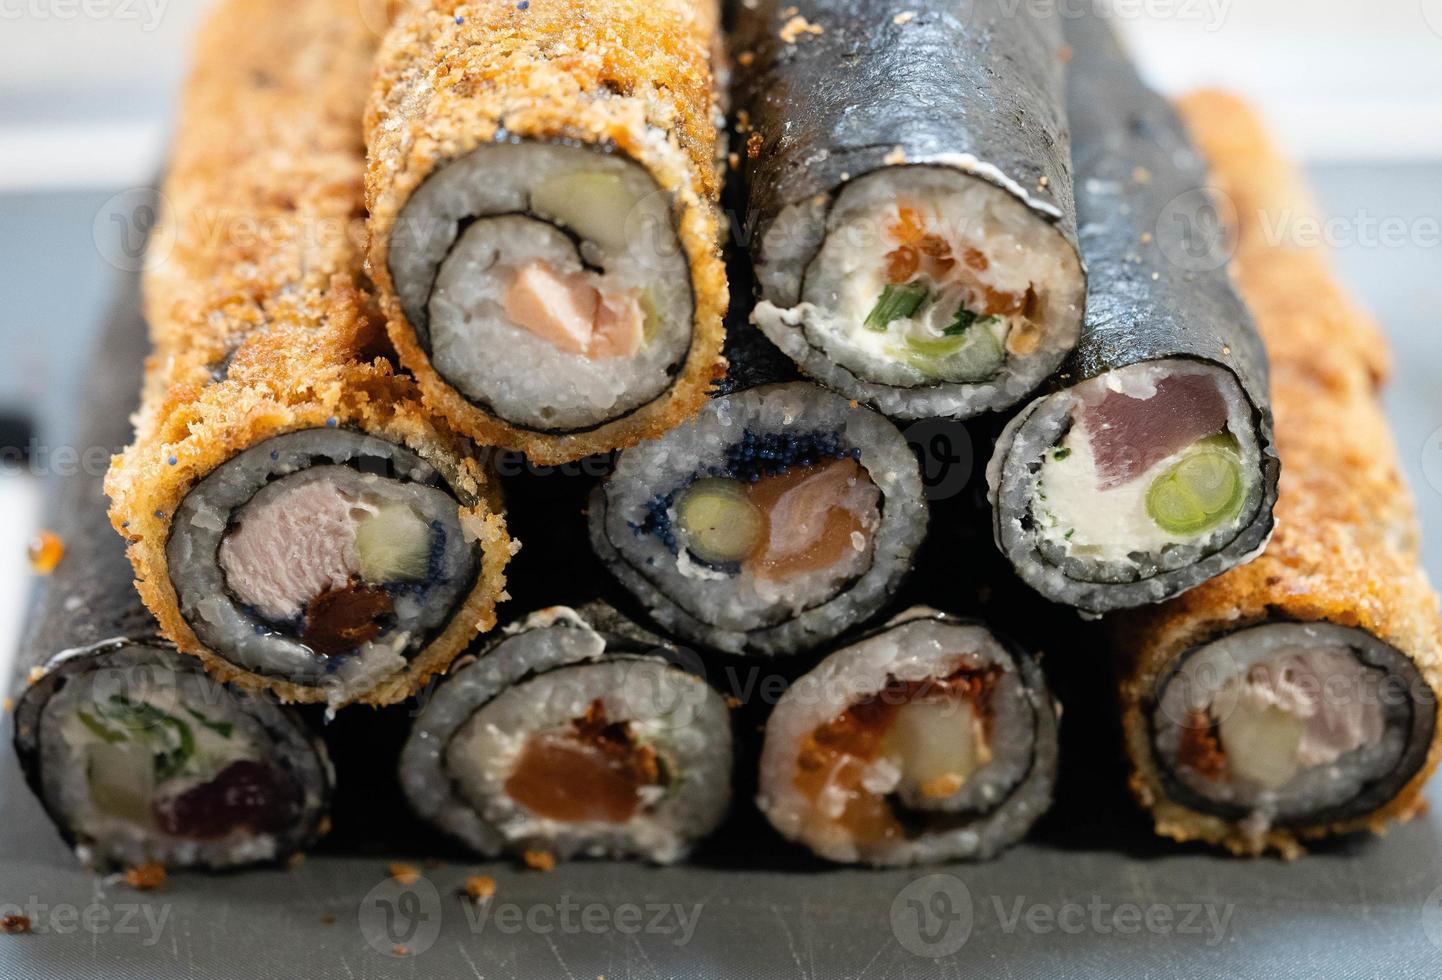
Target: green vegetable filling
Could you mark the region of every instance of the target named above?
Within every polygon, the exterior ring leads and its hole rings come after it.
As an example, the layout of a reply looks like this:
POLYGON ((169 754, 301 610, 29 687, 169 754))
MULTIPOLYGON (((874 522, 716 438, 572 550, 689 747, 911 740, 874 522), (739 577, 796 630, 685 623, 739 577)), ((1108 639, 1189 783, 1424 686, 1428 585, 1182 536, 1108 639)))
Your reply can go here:
POLYGON ((917 281, 902 285, 887 285, 864 321, 864 326, 869 329, 883 333, 891 322, 913 316, 927 299, 929 292, 925 284, 917 281))
POLYGON ((760 546, 766 531, 765 517, 736 481, 719 478, 707 478, 692 483, 677 502, 677 519, 688 535, 687 548, 700 560, 713 564, 729 564, 743 561, 751 557, 760 546))
POLYGON ((1193 535, 1213 529, 1234 516, 1241 507, 1246 490, 1241 461, 1234 441, 1228 437, 1213 437, 1197 444, 1189 453, 1154 480, 1148 491, 1146 503, 1148 513, 1160 528, 1174 534, 1193 535))

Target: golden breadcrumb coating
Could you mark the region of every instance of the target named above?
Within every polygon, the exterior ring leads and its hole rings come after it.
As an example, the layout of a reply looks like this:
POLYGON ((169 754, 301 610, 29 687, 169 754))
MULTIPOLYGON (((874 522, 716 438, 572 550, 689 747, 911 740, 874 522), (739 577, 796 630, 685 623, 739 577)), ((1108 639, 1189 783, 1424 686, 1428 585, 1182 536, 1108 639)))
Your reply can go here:
POLYGON ((711 0, 534 0, 530 4, 416 0, 403 11, 382 45, 364 130, 369 152, 365 197, 370 211, 369 271, 376 284, 400 360, 416 376, 426 396, 460 430, 484 443, 522 450, 535 462, 550 465, 622 447, 656 436, 695 415, 726 365, 720 355, 728 293, 720 247, 718 130, 720 94, 711 63, 719 48, 716 4, 711 0), (411 194, 439 167, 494 139, 502 129, 511 136, 542 141, 575 141, 612 148, 642 165, 671 200, 679 239, 689 261, 695 305, 691 346, 681 372, 667 393, 627 415, 589 431, 554 435, 517 428, 481 409, 449 385, 434 368, 402 311, 388 265, 388 245, 393 227, 411 194))
POLYGON ((1421 789, 1437 764, 1442 741, 1435 737, 1425 765, 1387 805, 1363 817, 1335 824, 1270 829, 1258 837, 1233 822, 1192 810, 1166 797, 1152 752, 1144 708, 1161 674, 1177 654, 1232 631, 1273 620, 1324 621, 1367 631, 1413 659, 1432 691, 1442 690, 1442 628, 1436 596, 1420 563, 1413 500, 1400 474, 1394 444, 1375 390, 1388 371, 1385 341, 1374 322, 1347 296, 1331 273, 1324 252, 1273 239, 1282 219, 1313 214, 1299 175, 1286 162, 1248 106, 1225 93, 1201 92, 1184 99, 1180 108, 1221 189, 1237 207, 1239 240, 1232 273, 1253 313, 1270 355, 1276 439, 1283 465, 1275 536, 1261 557, 1158 607, 1117 620, 1127 661, 1122 696, 1128 751, 1135 767, 1131 789, 1152 812, 1158 833, 1179 840, 1201 840, 1243 855, 1274 850, 1289 857, 1302 853, 1304 840, 1360 830, 1382 833, 1391 820, 1407 820, 1422 808, 1421 789))
POLYGON ((469 453, 472 448, 426 410, 413 380, 397 373, 389 358, 381 321, 361 275, 363 230, 361 116, 377 39, 352 0, 227 0, 211 15, 198 40, 195 70, 185 90, 173 156, 144 277, 145 303, 153 338, 134 443, 114 459, 105 484, 112 522, 128 542, 139 591, 165 635, 221 679, 299 702, 328 700, 328 690, 246 671, 203 645, 181 615, 165 557, 172 516, 190 490, 219 465, 266 439, 295 430, 332 426, 357 429, 405 446, 439 469, 461 502, 461 525, 483 550, 478 580, 443 632, 397 673, 357 697, 381 705, 407 697, 495 622, 494 604, 504 596, 504 568, 512 552, 493 483, 469 453))

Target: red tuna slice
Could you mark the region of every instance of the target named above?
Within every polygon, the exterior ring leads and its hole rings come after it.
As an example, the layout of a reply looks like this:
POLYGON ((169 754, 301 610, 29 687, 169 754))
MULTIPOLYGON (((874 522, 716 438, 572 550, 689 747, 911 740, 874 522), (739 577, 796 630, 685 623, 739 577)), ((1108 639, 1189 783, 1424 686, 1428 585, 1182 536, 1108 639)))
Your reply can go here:
POLYGON ((1109 391, 1097 402, 1085 403, 1079 410, 1096 461, 1101 490, 1111 489, 1134 480, 1157 463, 1198 440, 1222 431, 1227 422, 1227 408, 1222 393, 1213 379, 1193 372, 1162 377, 1151 398, 1140 399, 1115 391, 1109 391))

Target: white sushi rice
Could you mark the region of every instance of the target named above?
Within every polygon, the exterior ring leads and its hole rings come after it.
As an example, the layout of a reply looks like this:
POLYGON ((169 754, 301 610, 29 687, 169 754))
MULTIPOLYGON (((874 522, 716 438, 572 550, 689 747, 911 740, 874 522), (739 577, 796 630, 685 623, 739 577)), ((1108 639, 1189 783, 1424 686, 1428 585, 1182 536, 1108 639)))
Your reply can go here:
POLYGON ((48 811, 62 824, 85 862, 97 866, 132 866, 154 861, 172 868, 228 868, 269 861, 289 854, 313 837, 328 805, 333 775, 323 747, 280 707, 267 699, 220 684, 206 676, 196 661, 163 647, 116 643, 111 651, 74 660, 39 711, 38 738, 41 792, 48 811), (187 706, 202 714, 211 724, 232 726, 232 737, 222 741, 206 725, 193 725, 197 757, 215 771, 238 759, 262 761, 291 776, 301 793, 299 814, 294 826, 282 834, 238 830, 220 838, 200 840, 169 835, 153 821, 124 817, 99 809, 91 798, 89 753, 101 740, 80 722, 77 711, 92 711, 114 693, 188 720, 187 706))
MULTIPOLYGON (((899 615, 873 636, 836 651, 792 685, 774 708, 767 724, 760 765, 759 807, 783 837, 801 843, 826 860, 882 866, 903 866, 961 859, 986 860, 1021 839, 1050 805, 1057 766, 1057 715, 1039 668, 1001 643, 985 627, 918 608, 899 615), (952 673, 961 664, 978 667, 993 666, 1001 670, 988 703, 993 713, 990 742, 992 757, 949 797, 927 801, 926 812, 956 815, 956 825, 881 844, 859 844, 841 825, 823 818, 827 801, 814 802, 796 786, 798 755, 808 737, 862 699, 880 694, 889 683, 934 680, 952 673)), ((863 785, 880 796, 895 792, 899 770, 884 755, 873 763, 863 785)), ((837 813, 846 801, 831 800, 837 813)))
POLYGON ((701 680, 654 657, 608 653, 609 634, 600 634, 572 611, 558 608, 527 620, 474 661, 454 672, 422 712, 403 751, 400 768, 402 786, 414 811, 486 857, 540 848, 562 859, 573 857, 639 857, 662 864, 678 860, 722 821, 730 802, 732 751, 728 709, 718 694, 701 680), (565 729, 599 698, 611 722, 629 721, 634 738, 656 749, 673 784, 655 791, 625 823, 556 821, 531 812, 506 794, 505 785, 529 739, 539 733, 565 729))
MULTIPOLYGON (((1051 221, 1034 211, 1008 189, 956 166, 889 166, 850 181, 829 208, 815 200, 791 206, 768 228, 757 270, 764 294, 751 319, 810 376, 893 417, 970 416, 1016 403, 1052 373, 1078 341, 1083 314, 1085 278, 1075 249, 1051 221), (1000 292, 1024 293, 1029 285, 1037 291, 1041 332, 1035 347, 1023 354, 1009 351, 995 376, 980 379, 925 372, 896 354, 897 339, 922 324, 907 317, 893 322, 885 332, 867 328, 863 323, 887 282, 885 255, 896 247, 884 231, 896 218, 899 201, 917 202, 929 217, 929 226, 957 239, 975 242, 989 261, 981 281, 1000 292)), ((918 312, 932 329, 939 306, 918 312)))
POLYGON ((895 592, 927 530, 927 511, 918 464, 899 429, 875 412, 852 405, 846 398, 804 382, 760 387, 712 400, 696 420, 622 453, 610 478, 593 495, 589 518, 593 546, 619 580, 643 600, 659 624, 689 640, 730 652, 777 653, 809 648, 836 635, 880 609, 895 592), (749 572, 727 574, 692 561, 683 549, 674 555, 656 535, 636 533, 651 500, 685 485, 694 475, 724 463, 726 451, 749 430, 757 434, 838 432, 842 447, 860 449, 859 463, 883 497, 879 517, 854 553, 835 566, 767 583, 749 572))
POLYGON ((332 706, 344 705, 405 666, 407 657, 444 625, 474 579, 479 563, 476 546, 466 543, 459 521, 459 505, 434 468, 411 451, 375 437, 342 429, 327 428, 297 431, 273 438, 229 459, 190 490, 175 514, 167 547, 168 570, 183 615, 200 640, 230 662, 253 672, 323 687, 332 706), (403 591, 395 598, 396 627, 344 658, 326 657, 255 617, 232 593, 219 555, 233 521, 243 517, 246 507, 260 504, 292 487, 311 480, 330 480, 358 499, 405 504, 441 530, 446 542, 438 578, 423 600, 403 591))
MULTIPOLYGON (((1185 654, 1178 667, 1163 678, 1152 713, 1153 748, 1163 769, 1185 791, 1188 804, 1234 818, 1260 835, 1275 824, 1328 822, 1376 809, 1410 776, 1426 753, 1434 723, 1435 699, 1408 658, 1362 630, 1319 622, 1266 624, 1233 632, 1185 654), (1242 683, 1254 670, 1264 670, 1284 696, 1287 709, 1302 718, 1321 712, 1328 719, 1325 752, 1300 744, 1300 767, 1292 777, 1280 786, 1262 785, 1229 769, 1212 779, 1179 761, 1182 742, 1200 712, 1222 726, 1238 708, 1242 683)), ((1248 755, 1270 754, 1270 746, 1256 745, 1248 755)))
MULTIPOLYGON (((1264 551, 1274 527, 1270 515, 1276 492, 1266 475, 1276 459, 1264 460, 1259 446, 1255 412, 1232 372, 1218 366, 1180 358, 1133 364, 1032 401, 1005 427, 986 469, 997 543, 1026 583, 1049 598, 1095 614, 1157 602, 1192 588, 1232 567, 1249 562, 1264 551), (1073 426, 1073 412, 1087 395, 1110 390, 1142 399, 1154 391, 1161 377, 1200 374, 1214 379, 1227 407, 1227 433, 1235 438, 1246 490, 1237 515, 1199 536, 1170 535, 1145 514, 1146 478, 1105 493, 1061 477, 1051 455, 1073 426)), ((1088 463, 1090 449, 1074 445, 1066 462, 1088 463)), ((1152 467, 1158 474, 1176 461, 1174 457, 1152 467)))
POLYGON ((667 390, 689 351, 694 307, 688 262, 673 228, 670 200, 643 167, 624 157, 573 144, 514 141, 484 145, 438 169, 408 200, 392 233, 388 263, 402 307, 438 372, 468 399, 514 425, 542 431, 579 431, 598 426, 649 403, 667 390), (565 273, 585 266, 602 270, 607 287, 643 289, 654 316, 652 333, 632 357, 593 357, 565 351, 507 317, 501 300, 514 270, 536 258, 565 273), (587 197, 586 178, 596 179, 587 197), (556 194, 555 187, 578 188, 556 194))

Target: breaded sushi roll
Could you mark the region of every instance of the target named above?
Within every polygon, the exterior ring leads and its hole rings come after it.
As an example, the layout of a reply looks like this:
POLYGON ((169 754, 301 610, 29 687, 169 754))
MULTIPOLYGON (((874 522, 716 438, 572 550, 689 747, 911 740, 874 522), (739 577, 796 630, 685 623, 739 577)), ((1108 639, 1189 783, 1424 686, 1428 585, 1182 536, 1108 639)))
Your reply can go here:
POLYGON ((752 319, 809 376, 892 417, 969 416, 1007 408, 1039 387, 1077 343, 1085 303, 1085 275, 1079 258, 1062 87, 1061 38, 1056 12, 1033 4, 1018 10, 996 0, 920 3, 898 0, 761 0, 736 5, 737 147, 748 190, 746 225, 762 297, 752 319))
POLYGON ((421 0, 408 4, 382 46, 365 129, 369 152, 370 265, 399 355, 427 396, 458 429, 485 443, 524 451, 533 462, 553 464, 633 444, 694 415, 718 372, 727 286, 719 245, 717 137, 719 87, 713 69, 718 27, 715 0, 550 0, 529 4, 421 0))
POLYGON ((1252 112, 1230 97, 1204 93, 1184 101, 1183 112, 1239 214, 1238 281, 1271 352, 1278 447, 1287 473, 1277 507, 1278 532, 1261 559, 1144 614, 1132 614, 1118 625, 1124 664, 1122 703, 1133 790, 1163 836, 1212 843, 1242 855, 1274 850, 1295 857, 1309 838, 1366 830, 1378 832, 1425 809, 1422 789, 1439 758, 1437 694, 1442 687, 1442 626, 1436 596, 1420 563, 1412 498, 1401 479, 1394 445, 1375 387, 1386 372, 1386 346, 1369 317, 1342 292, 1319 252, 1271 240, 1276 216, 1311 213, 1304 191, 1252 112))
MULTIPOLYGON (((280 861, 314 842, 327 826, 332 777, 325 749, 297 717, 262 694, 250 694, 208 678, 199 664, 156 635, 155 625, 132 587, 132 570, 106 517, 100 474, 84 470, 61 481, 50 522, 64 550, 31 618, 21 655, 23 674, 13 713, 15 747, 29 784, 57 828, 85 863, 97 867, 127 867, 156 862, 171 868, 217 869, 280 861)), ((110 324, 90 370, 79 445, 113 451, 129 437, 128 416, 137 404, 146 326, 137 314, 124 311, 110 324)), ((131 288, 125 301, 130 307, 139 299, 131 288)))
POLYGON ((149 361, 134 441, 115 462, 106 483, 113 523, 129 542, 139 590, 165 635, 224 680, 275 691, 283 700, 386 703, 405 698, 492 624, 511 548, 491 482, 466 445, 426 408, 415 385, 386 359, 382 330, 360 277, 362 149, 357 135, 375 41, 354 5, 337 0, 229 0, 213 16, 201 37, 195 74, 187 88, 165 196, 165 220, 155 234, 144 286, 156 353, 149 361))
POLYGON ((1030 657, 982 625, 919 607, 903 613, 870 636, 837 650, 788 688, 767 721, 761 762, 758 804, 778 832, 830 861, 886 866, 987 859, 1020 840, 1051 803, 1058 754, 1056 709, 1039 667, 1030 657))
POLYGON ((507 628, 503 637, 453 672, 436 691, 417 720, 401 756, 400 781, 415 812, 485 857, 543 852, 555 857, 633 857, 661 863, 677 861, 720 823, 728 808, 731 794, 732 750, 729 710, 719 694, 698 677, 668 663, 664 646, 603 609, 550 607, 507 628))
POLYGON ((1207 240, 1217 214, 1201 159, 1169 104, 1143 86, 1104 18, 1091 15, 1064 19, 1071 50, 1068 89, 1081 242, 1089 276, 1088 312, 1080 343, 1045 394, 1025 407, 1000 436, 987 471, 997 544, 1023 579, 1049 599, 1096 614, 1163 601, 1257 556, 1271 534, 1279 468, 1273 444, 1266 355, 1251 316, 1228 280, 1223 242, 1207 240))
POLYGON ((902 433, 882 415, 807 381, 764 385, 715 397, 695 420, 621 453, 610 476, 593 492, 588 513, 593 550, 663 628, 691 642, 722 651, 763 655, 789 653, 814 647, 859 624, 880 610, 894 596, 926 532, 928 514, 919 466, 902 433))

